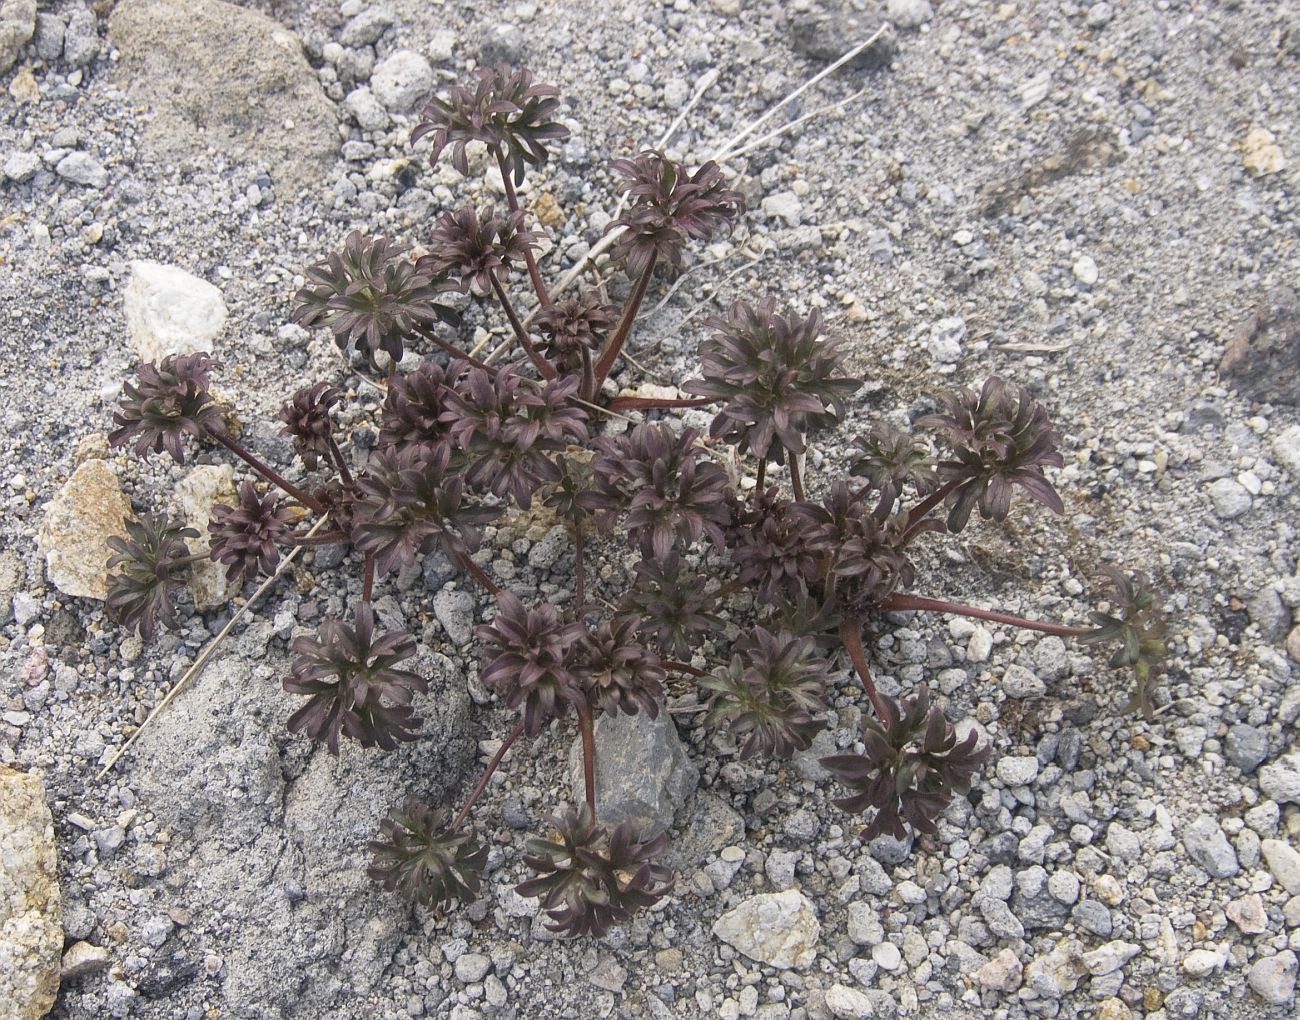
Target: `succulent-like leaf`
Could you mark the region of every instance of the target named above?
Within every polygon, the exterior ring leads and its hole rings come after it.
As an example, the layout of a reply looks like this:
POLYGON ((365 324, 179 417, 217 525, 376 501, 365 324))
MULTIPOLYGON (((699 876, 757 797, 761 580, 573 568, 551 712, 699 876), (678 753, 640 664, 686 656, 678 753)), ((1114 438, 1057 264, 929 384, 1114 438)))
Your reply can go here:
POLYGON ((573 377, 540 384, 521 376, 512 365, 491 374, 479 367, 469 367, 447 395, 447 408, 442 417, 451 440, 467 455, 466 483, 500 497, 509 494, 524 510, 530 508, 532 496, 541 485, 558 482, 561 476, 553 457, 572 442, 586 441, 586 414, 571 403, 580 381, 573 377))
POLYGON ((972 389, 951 390, 938 396, 944 410, 917 423, 934 428, 947 443, 953 456, 937 465, 940 482, 955 484, 949 495, 948 529, 954 533, 963 529, 976 505, 983 517, 1001 521, 1009 514, 1013 488, 1019 486, 1027 495, 1057 513, 1064 513, 1064 505, 1044 474, 1043 467, 1064 465, 1056 446, 1059 438, 1042 404, 1034 400, 1025 388, 1017 387, 1014 392, 997 376, 989 378, 978 393, 972 389))
POLYGON ((482 873, 487 861, 487 849, 475 839, 473 832, 468 830, 451 831, 448 827, 448 812, 443 808, 433 808, 411 796, 401 809, 395 810, 380 822, 380 838, 368 844, 375 858, 367 870, 369 877, 408 900, 428 906, 444 906, 453 901, 467 903, 478 898, 482 873))
POLYGON ((298 389, 281 407, 280 419, 285 423, 281 433, 292 437, 295 450, 309 471, 316 470, 320 457, 328 459, 332 434, 331 408, 343 399, 339 390, 325 382, 319 382, 311 386, 298 389))
POLYGON ((741 511, 735 525, 728 532, 731 555, 740 571, 740 577, 759 599, 768 603, 795 597, 824 575, 826 558, 829 551, 825 529, 809 527, 807 519, 798 512, 794 503, 780 497, 773 487, 757 499, 754 505, 741 511))
POLYGON ((716 162, 708 161, 691 176, 681 164, 654 150, 646 150, 634 158, 611 161, 610 167, 623 178, 617 187, 631 199, 626 209, 607 229, 625 228, 614 242, 611 259, 625 262, 628 273, 639 277, 653 261, 668 262, 675 270, 683 267, 683 254, 688 240, 708 240, 719 230, 733 222, 743 213, 745 205, 742 194, 725 187, 722 173, 716 162))
POLYGON ((568 140, 569 131, 554 119, 559 109, 558 90, 549 85, 533 84, 533 74, 525 68, 514 68, 504 65, 477 68, 474 88, 459 85, 451 88, 446 98, 433 96, 420 112, 420 120, 412 135, 413 142, 428 134, 433 138, 429 162, 434 166, 445 147, 452 146, 452 165, 463 175, 469 175, 466 147, 470 141, 481 141, 504 154, 506 166, 516 184, 522 183, 526 165, 540 167, 548 160, 547 144, 568 140))
POLYGON ((759 626, 732 657, 730 663, 700 682, 710 692, 708 722, 727 723, 735 736, 742 741, 739 757, 746 758, 759 754, 788 758, 797 750, 807 749, 816 733, 825 726, 825 696, 830 664, 818 654, 814 641, 784 632, 774 633, 759 626))
POLYGON ((855 458, 849 469, 852 475, 865 477, 878 493, 877 516, 883 518, 893 511, 905 487, 911 487, 919 497, 926 497, 938 487, 939 482, 929 444, 924 439, 886 424, 880 423, 873 426, 868 434, 855 440, 852 447, 855 458))
POLYGON ((259 498, 251 481, 244 480, 238 492, 238 503, 234 506, 217 505, 212 508, 209 524, 211 560, 226 564, 228 581, 251 580, 261 574, 268 575, 274 571, 281 557, 276 543, 282 541, 293 519, 291 511, 282 505, 274 492, 268 492, 265 497, 259 498))
POLYGON ((617 309, 602 302, 598 293, 588 290, 577 297, 558 300, 538 312, 532 324, 542 337, 536 349, 565 373, 577 371, 582 366, 582 352, 597 352, 616 323, 617 309))
POLYGON ((608 532, 624 511, 629 539, 639 545, 644 556, 663 560, 672 551, 675 541, 690 545, 706 535, 720 548, 725 542, 723 528, 731 521, 726 502, 728 481, 724 469, 703 456, 694 429, 684 429, 678 434, 666 423, 641 423, 622 436, 598 439, 595 444, 600 453, 592 465, 596 489, 582 498, 582 505, 598 513, 598 525, 608 532))
POLYGON ((353 509, 352 538, 358 550, 373 555, 380 575, 413 563, 418 556, 439 548, 452 560, 468 553, 478 545, 478 528, 500 516, 501 508, 467 503, 462 473, 451 465, 451 452, 447 445, 431 447, 408 445, 401 448, 388 447, 372 457, 365 473, 356 480, 360 496, 353 509))
POLYGON ((309 696, 309 702, 291 715, 287 725, 291 732, 304 731, 312 739, 324 743, 332 754, 338 755, 340 735, 346 735, 369 747, 377 745, 386 750, 395 749, 399 742, 417 739, 416 720, 410 707, 414 694, 425 692, 428 683, 416 673, 396 667, 398 663, 415 655, 415 640, 401 632, 374 633, 374 614, 371 606, 366 602, 356 608, 354 625, 337 620, 324 620, 316 637, 297 637, 292 647, 297 656, 283 685, 287 692, 309 696))
POLYGON ((1148 577, 1141 571, 1126 573, 1108 564, 1099 571, 1111 588, 1111 609, 1110 613, 1095 611, 1089 615, 1097 628, 1079 639, 1084 644, 1117 644, 1109 662, 1111 668, 1133 668, 1136 683, 1123 711, 1141 711, 1147 720, 1154 717, 1152 694, 1154 681, 1165 666, 1167 655, 1165 643, 1166 625, 1159 596, 1151 589, 1148 577))
POLYGON ((845 356, 836 340, 822 340, 823 322, 816 310, 806 317, 777 314, 775 299, 770 297, 756 307, 740 299, 732 305, 726 317, 706 321, 716 332, 700 349, 702 379, 687 381, 684 391, 725 401, 709 432, 762 459, 783 463, 785 456, 803 453, 807 433, 843 419, 846 399, 859 389, 861 382, 838 374, 845 356))
POLYGON ((603 621, 593 630, 587 630, 573 649, 574 670, 586 684, 589 702, 599 711, 612 716, 621 711, 631 716, 642 710, 652 719, 657 717, 664 690, 665 671, 658 656, 637 640, 637 631, 641 621, 632 615, 620 615, 612 621, 603 621))
POLYGON ((864 753, 822 757, 821 765, 853 793, 834 802, 845 811, 859 812, 874 806, 876 814, 862 832, 867 841, 883 833, 905 839, 907 826, 920 833, 937 833, 936 820, 956 795, 968 792, 974 777, 989 756, 989 748, 976 749, 977 735, 973 730, 960 742, 939 706, 931 706, 927 690, 922 686, 914 697, 899 704, 881 695, 888 716, 882 720, 867 719, 864 723, 864 753))
POLYGON ((710 611, 713 607, 703 578, 682 566, 680 557, 673 553, 661 560, 645 559, 637 563, 634 582, 623 598, 622 609, 641 618, 643 629, 667 655, 689 659, 699 637, 712 631, 720 625, 720 619, 710 611))
POLYGON ((563 622, 554 606, 544 603, 528 608, 508 590, 497 595, 498 608, 492 622, 478 627, 475 633, 492 660, 479 672, 482 682, 498 691, 511 707, 523 707, 526 734, 533 737, 553 718, 560 718, 571 708, 582 712, 589 708, 586 686, 576 669, 571 650, 585 633, 581 624, 563 622))
POLYGON ((113 420, 118 427, 108 437, 110 446, 116 448, 134 441, 134 453, 142 458, 149 452, 167 452, 178 465, 184 461, 183 435, 201 439, 206 430, 223 430, 222 413, 209 392, 210 373, 218 364, 207 354, 195 353, 187 355, 168 355, 158 363, 141 363, 136 368, 136 380, 126 382, 113 420))
POLYGON ((450 306, 438 301, 438 296, 455 286, 422 271, 404 257, 406 249, 387 237, 370 238, 355 230, 346 237, 343 249, 306 269, 307 284, 297 292, 292 320, 303 327, 329 327, 340 350, 346 351, 350 342, 376 366, 376 352, 383 349, 395 363, 403 356, 405 342, 418 328, 427 327, 439 320, 455 324, 460 318, 450 306))
POLYGON ((143 639, 152 641, 159 623, 175 629, 177 625, 174 597, 187 582, 191 573, 192 558, 185 540, 199 538, 198 530, 173 524, 164 515, 145 515, 138 521, 125 521, 126 537, 111 536, 106 542, 114 554, 108 561, 108 589, 106 608, 109 616, 125 626, 138 626, 143 639))
POLYGON ((669 891, 671 879, 670 869, 655 862, 667 845, 666 833, 642 843, 630 822, 619 826, 611 833, 596 823, 586 805, 551 818, 558 832, 556 840, 530 839, 523 861, 538 876, 515 887, 520 896, 537 897, 553 922, 546 927, 563 934, 604 936, 612 926, 626 921, 639 909, 651 906, 669 891))
POLYGON ((450 445, 449 427, 441 418, 447 408, 447 399, 450 389, 444 370, 434 362, 424 360, 416 370, 405 374, 394 374, 389 378, 387 392, 380 414, 379 446, 401 450, 413 445, 430 451, 437 446, 450 445))
POLYGON ((480 215, 471 205, 440 214, 431 235, 432 252, 417 261, 417 268, 436 278, 447 276, 458 278, 461 289, 481 297, 491 291, 494 278, 500 281, 512 263, 523 261, 528 250, 536 246, 537 234, 524 228, 524 212, 505 212, 498 213, 490 203, 480 215))

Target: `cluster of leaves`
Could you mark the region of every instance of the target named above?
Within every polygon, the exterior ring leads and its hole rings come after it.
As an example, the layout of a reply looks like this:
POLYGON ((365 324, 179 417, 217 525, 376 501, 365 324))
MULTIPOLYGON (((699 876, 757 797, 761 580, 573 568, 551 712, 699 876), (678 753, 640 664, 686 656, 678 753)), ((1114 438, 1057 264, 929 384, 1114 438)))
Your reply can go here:
MULTIPOLYGON (((505 207, 465 205, 437 216, 419 256, 392 238, 350 233, 340 250, 308 268, 291 317, 303 326, 329 329, 338 345, 387 375, 374 449, 354 462, 338 445, 342 390, 322 381, 293 392, 279 414, 307 480, 295 484, 241 445, 230 416, 211 395, 212 358, 198 353, 139 367, 115 414, 111 444, 184 462, 187 444, 210 441, 231 451, 261 477, 240 482, 236 505, 213 508, 208 556, 238 585, 275 573, 295 546, 346 543, 362 562, 361 595, 350 614, 295 639, 286 690, 306 698, 287 725, 339 754, 343 738, 388 750, 419 736, 415 707, 428 682, 410 667, 417 642, 403 631, 376 632, 373 585, 436 550, 496 598, 495 615, 475 632, 485 659, 479 677, 519 719, 458 814, 412 799, 382 822, 370 874, 387 888, 431 907, 475 898, 488 855, 470 823, 471 810, 512 743, 574 718, 582 739, 586 802, 554 816, 555 837, 530 841, 521 860, 534 873, 517 890, 540 899, 556 932, 599 935, 666 894, 671 876, 659 861, 666 839, 597 820, 593 776, 596 718, 621 713, 659 716, 673 673, 695 679, 711 724, 727 728, 741 757, 787 757, 810 746, 826 721, 829 694, 851 666, 875 714, 864 720, 860 750, 822 760, 849 792, 840 807, 870 814, 863 836, 933 833, 952 798, 966 793, 989 752, 958 732, 923 688, 900 704, 876 690, 862 636, 870 620, 894 609, 985 615, 989 612, 916 595, 912 544, 924 535, 960 533, 973 516, 1005 521, 1018 491, 1058 514, 1065 510, 1045 471, 1063 464, 1047 409, 1026 390, 998 379, 936 395, 937 411, 904 428, 880 422, 850 441, 852 454, 843 477, 805 478, 811 437, 843 424, 861 381, 846 372, 846 352, 817 315, 779 306, 775 299, 739 300, 709 325, 687 400, 609 397, 603 385, 626 350, 655 270, 682 271, 689 247, 732 227, 745 205, 714 162, 692 170, 654 150, 611 163, 627 205, 612 225, 612 264, 630 276, 630 294, 619 308, 597 286, 569 297, 549 293, 536 258, 542 244, 514 190, 567 136, 556 91, 520 68, 482 67, 471 82, 430 100, 413 135, 468 176, 471 143, 483 143, 502 176, 505 207), (529 511, 537 500, 553 511, 573 535, 573 599, 530 604, 498 586, 473 557, 486 529, 512 507, 529 511), (460 328, 449 294, 494 302, 519 353, 514 360, 479 359, 438 332, 460 328), (592 529, 607 541, 618 535, 637 556, 626 590, 588 599, 586 557, 592 529), (602 435, 608 413, 713 406, 707 435, 665 417, 602 435), (538 306, 527 320, 516 311, 512 276, 524 269, 538 306), (430 344, 437 353, 406 373, 394 367, 414 344, 430 344), (750 616, 743 637, 727 643, 723 612, 750 616)), ((147 636, 178 623, 176 600, 190 573, 196 532, 147 514, 113 542, 108 612, 147 636)), ((1111 571, 1112 600, 1084 629, 993 614, 999 620, 1118 647, 1110 662, 1138 676, 1131 706, 1149 713, 1165 644, 1159 604, 1143 576, 1111 571)))

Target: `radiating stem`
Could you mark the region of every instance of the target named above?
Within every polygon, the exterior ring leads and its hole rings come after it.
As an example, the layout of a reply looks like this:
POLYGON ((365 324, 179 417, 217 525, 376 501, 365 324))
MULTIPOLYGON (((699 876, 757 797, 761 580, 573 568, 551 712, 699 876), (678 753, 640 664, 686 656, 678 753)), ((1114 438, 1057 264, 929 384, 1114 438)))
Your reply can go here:
POLYGON ((497 368, 467 353, 460 350, 441 338, 431 331, 417 326, 415 331, 421 336, 431 341, 454 359, 466 361, 471 365, 485 371, 494 378, 497 373, 497 368))
POLYGON ((284 537, 284 541, 288 544, 298 546, 318 546, 335 544, 348 541, 350 537, 343 532, 335 530, 318 535, 300 535, 292 533, 284 537))
POLYGON ((736 578, 724 584, 710 594, 709 597, 712 601, 716 601, 726 596, 741 590, 745 587, 745 582, 740 578, 736 578))
MULTIPOLYGON (((508 169, 504 152, 498 145, 493 147, 502 178, 508 206, 512 213, 521 210, 511 174, 508 169)), ((534 255, 530 247, 526 247, 524 256, 529 275, 535 292, 542 307, 550 307, 551 300, 542 278, 534 255)))
POLYGON ((643 410, 663 410, 682 409, 700 407, 711 405, 717 402, 715 398, 667 399, 660 398, 627 396, 614 398, 607 406, 610 411, 643 410))
POLYGON ((375 571, 375 562, 373 554, 367 554, 364 561, 364 574, 362 598, 363 602, 369 604, 372 600, 375 571))
POLYGON ((222 432, 208 426, 206 433, 224 446, 264 477, 305 506, 319 513, 324 513, 324 507, 318 501, 290 482, 273 469, 222 432))
POLYGON ((488 273, 493 289, 521 345, 530 359, 545 379, 555 379, 558 373, 550 364, 535 348, 528 337, 527 330, 516 314, 501 283, 494 273, 488 273))
POLYGON ((859 676, 865 691, 882 725, 888 726, 889 716, 872 678, 861 638, 860 629, 862 625, 860 620, 845 618, 840 625, 839 636, 859 676))
POLYGON ((657 256, 652 256, 636 285, 628 301, 616 330, 597 361, 595 368, 595 388, 598 393, 624 346, 643 300, 655 267, 657 256))
POLYGON ((468 815, 473 806, 485 790, 488 783, 509 749, 524 731, 524 721, 520 720, 505 738, 500 746, 489 762, 483 775, 472 791, 464 805, 450 826, 450 830, 454 830, 459 827, 468 815))
POLYGON ((940 504, 955 489, 959 482, 955 480, 942 485, 933 493, 908 512, 907 525, 902 539, 905 545, 914 537, 921 524, 933 509, 940 504))
POLYGON ((595 400, 595 386, 593 366, 590 351, 584 346, 580 352, 582 366, 579 393, 580 397, 586 400, 595 400))
POLYGON ((457 554, 457 559, 461 566, 483 587, 492 595, 500 594, 500 588, 472 559, 468 554, 463 552, 457 554))
POLYGON ((585 798, 594 822, 596 818, 596 808, 594 778, 594 734, 592 714, 588 709, 579 712, 578 719, 582 742, 585 798))
POLYGON ((328 440, 329 447, 334 461, 338 469, 343 483, 350 488, 353 484, 353 479, 340 450, 332 436, 328 440))
POLYGON ((1009 614, 981 609, 947 601, 896 592, 882 601, 879 608, 883 611, 930 611, 970 617, 1065 637, 1075 637, 1090 633, 1092 629, 1035 621, 1009 614))
POLYGON ((581 619, 585 606, 585 563, 583 530, 581 520, 575 520, 574 525, 575 563, 575 582, 576 616, 581 619))
POLYGON ((757 478, 755 490, 755 502, 760 501, 763 495, 765 482, 767 463, 765 458, 760 458, 757 470, 757 478))
POLYGON ((675 660, 661 660, 661 663, 664 668, 671 671, 680 672, 693 677, 702 678, 709 675, 707 671, 701 670, 688 663, 675 660))
POLYGON ((787 458, 793 492, 796 501, 804 501, 804 492, 800 472, 798 467, 797 458, 795 455, 787 451, 787 458))

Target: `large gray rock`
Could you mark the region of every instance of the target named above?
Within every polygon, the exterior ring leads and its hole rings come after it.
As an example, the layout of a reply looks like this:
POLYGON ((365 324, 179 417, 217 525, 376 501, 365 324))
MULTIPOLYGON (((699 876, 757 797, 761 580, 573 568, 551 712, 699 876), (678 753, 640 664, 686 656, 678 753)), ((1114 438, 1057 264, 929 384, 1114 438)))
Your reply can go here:
POLYGON ((23 48, 31 39, 35 31, 37 10, 36 0, 0 0, 0 73, 6 72, 17 60, 23 48))
POLYGON ((813 906, 800 892, 790 890, 785 892, 754 895, 718 918, 713 927, 714 935, 751 959, 780 969, 801 968, 810 965, 815 958, 820 926, 813 906))
POLYGON ((38 539, 40 549, 45 558, 49 580, 64 594, 103 600, 107 595, 107 563, 112 553, 107 544, 108 537, 125 535, 125 520, 131 511, 130 503, 122 492, 117 479, 105 461, 92 459, 79 466, 51 501, 44 516, 38 539))
POLYGON ((464 679, 443 659, 422 653, 411 667, 429 680, 429 694, 416 697, 415 708, 423 720, 420 739, 393 752, 366 749, 346 740, 337 759, 305 738, 288 733, 284 722, 304 700, 281 689, 290 661, 281 655, 258 661, 231 657, 215 662, 145 731, 125 766, 142 802, 174 836, 168 852, 168 875, 187 890, 187 905, 196 919, 189 931, 198 940, 221 946, 223 1011, 239 1017, 319 1017, 331 1014, 342 999, 370 990, 381 978, 406 926, 410 908, 366 879, 367 841, 375 836, 380 818, 411 793, 435 803, 458 798, 473 749, 464 679))
POLYGON ((1256 962, 1251 968, 1248 974, 1248 979, 1251 989, 1268 1004, 1280 1006, 1289 1004, 1294 999, 1298 962, 1296 954, 1290 950, 1286 950, 1273 956, 1256 962))
POLYGON ((1197 817, 1183 832, 1183 843, 1189 857, 1212 876, 1216 878, 1230 878, 1239 871, 1239 864, 1235 852, 1216 819, 1212 815, 1204 814, 1197 817))
POLYGON ((221 291, 216 287, 178 267, 144 260, 135 260, 130 263, 130 279, 123 293, 123 313, 134 346, 142 361, 156 362, 168 355, 213 351, 213 341, 223 330, 228 314, 221 291))
POLYGON ((336 113, 294 34, 263 14, 217 0, 121 0, 109 21, 109 42, 121 53, 117 71, 132 100, 149 108, 154 115, 141 140, 141 154, 157 163, 189 159, 208 164, 210 147, 231 158, 265 167, 276 181, 292 190, 319 185, 332 165, 339 145, 336 113))
MULTIPOLYGON (((670 716, 662 710, 654 721, 645 714, 602 716, 595 724, 595 791, 598 817, 614 825, 631 820, 645 838, 664 832, 672 823, 674 815, 695 789, 699 778, 698 769, 688 758, 670 716)), ((583 802, 585 795, 580 739, 575 739, 570 758, 571 783, 575 802, 583 802)))
POLYGON ((63 937, 53 824, 41 779, 0 766, 0 1002, 5 1020, 39 1020, 52 1008, 59 986, 63 937))
POLYGON ((1280 757, 1275 761, 1260 768, 1258 775, 1261 790, 1269 799, 1282 803, 1300 803, 1300 752, 1294 752, 1280 757))

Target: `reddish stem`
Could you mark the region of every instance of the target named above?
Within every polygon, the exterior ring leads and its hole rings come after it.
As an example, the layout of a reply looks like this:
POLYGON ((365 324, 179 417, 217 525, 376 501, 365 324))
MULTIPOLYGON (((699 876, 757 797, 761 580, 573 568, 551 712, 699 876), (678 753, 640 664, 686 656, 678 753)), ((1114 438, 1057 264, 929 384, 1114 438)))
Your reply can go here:
POLYGON ((720 599, 741 590, 745 587, 745 582, 740 578, 736 578, 731 581, 724 584, 710 594, 709 598, 715 602, 720 599))
POLYGON ((499 594, 501 589, 472 559, 468 554, 463 552, 457 554, 457 559, 461 566, 487 591, 493 595, 499 594))
POLYGON ((883 611, 930 611, 970 617, 1065 637, 1075 637, 1090 633, 1091 629, 1035 621, 1009 614, 986 610, 941 600, 901 593, 896 593, 887 597, 878 607, 883 611))
POLYGON ((472 356, 468 353, 462 351, 439 337, 431 331, 417 327, 416 332, 421 336, 431 341, 455 360, 462 360, 487 372, 494 378, 497 372, 497 368, 472 356))
POLYGON ((483 775, 469 796, 466 802, 450 826, 450 831, 458 828, 468 815, 473 806, 482 794, 491 778, 512 745, 524 731, 525 726, 524 721, 520 720, 505 738, 495 754, 489 762, 483 775))
POLYGON ((514 311, 502 285, 494 273, 489 273, 493 289, 521 345, 530 359, 545 379, 555 379, 558 373, 536 349, 531 342, 524 326, 514 311))
POLYGON ((661 663, 664 668, 672 671, 679 672, 698 678, 702 678, 709 675, 707 671, 701 670, 687 663, 674 660, 661 660, 661 663))
POLYGON ((207 426, 206 433, 224 446, 272 483, 305 506, 319 513, 325 512, 323 505, 286 479, 222 432, 207 426))
POLYGON ((628 396, 614 398, 607 406, 610 411, 643 410, 665 410, 706 406, 716 403, 716 398, 669 399, 628 396))
POLYGON ((340 450, 332 436, 328 438, 328 445, 334 461, 340 473, 340 476, 344 484, 350 488, 353 484, 353 479, 340 450))
POLYGON ((842 622, 839 631, 840 638, 859 676, 865 691, 873 706, 879 720, 883 725, 888 726, 889 716, 871 675, 860 633, 861 621, 846 617, 842 622))
POLYGON ((795 455, 787 451, 787 458, 792 487, 794 495, 796 501, 802 502, 805 497, 801 478, 797 463, 797 459, 795 455))
POLYGON ((575 560, 575 581, 576 615, 581 619, 585 606, 585 563, 583 531, 581 521, 577 519, 574 523, 575 560))
POLYGON ((917 532, 921 524, 933 509, 940 504, 955 489, 959 482, 955 480, 942 485, 933 493, 916 506, 908 513, 907 524, 902 540, 904 544, 910 542, 917 532))
MULTIPOLYGON (((551 301, 531 248, 526 246, 524 256, 529 275, 535 292, 542 307, 550 307, 551 301)), ((521 210, 511 174, 508 169, 504 153, 499 146, 495 146, 494 151, 502 178, 508 206, 512 213, 521 210)))
POLYGON ((594 778, 594 733, 592 716, 589 710, 579 712, 578 720, 582 741, 585 796, 586 802, 591 812, 593 821, 596 819, 596 808, 594 778))
POLYGON ((606 346, 595 365, 595 391, 598 392, 609 374, 628 337, 644 297, 654 270, 657 256, 652 256, 628 301, 615 333, 606 346))
POLYGON ((364 561, 364 574, 362 599, 364 603, 370 603, 372 599, 375 573, 375 562, 373 554, 367 554, 364 561))

